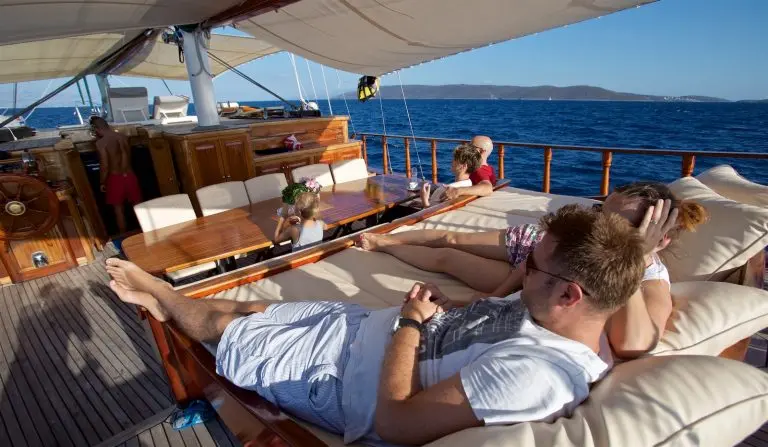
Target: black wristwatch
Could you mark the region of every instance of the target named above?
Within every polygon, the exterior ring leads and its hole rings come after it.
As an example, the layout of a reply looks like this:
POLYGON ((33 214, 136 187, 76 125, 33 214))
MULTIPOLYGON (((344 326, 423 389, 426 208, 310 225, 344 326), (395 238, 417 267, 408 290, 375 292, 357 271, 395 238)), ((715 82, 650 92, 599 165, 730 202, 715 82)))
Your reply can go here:
POLYGON ((399 329, 405 327, 411 327, 415 328, 420 331, 424 328, 424 324, 416 320, 399 316, 395 321, 393 329, 393 334, 399 329))

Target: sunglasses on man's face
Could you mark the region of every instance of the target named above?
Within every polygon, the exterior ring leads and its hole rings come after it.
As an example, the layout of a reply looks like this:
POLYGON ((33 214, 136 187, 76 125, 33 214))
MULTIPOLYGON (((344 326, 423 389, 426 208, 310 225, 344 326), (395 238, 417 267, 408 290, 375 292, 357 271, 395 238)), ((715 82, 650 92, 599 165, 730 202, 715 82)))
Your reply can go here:
POLYGON ((527 275, 533 271, 537 271, 561 280, 567 282, 573 283, 580 287, 584 295, 590 296, 589 292, 585 291, 587 290, 577 282, 571 279, 540 269, 536 264, 533 255, 533 253, 529 253, 526 259, 525 264, 526 270, 525 274, 527 275))

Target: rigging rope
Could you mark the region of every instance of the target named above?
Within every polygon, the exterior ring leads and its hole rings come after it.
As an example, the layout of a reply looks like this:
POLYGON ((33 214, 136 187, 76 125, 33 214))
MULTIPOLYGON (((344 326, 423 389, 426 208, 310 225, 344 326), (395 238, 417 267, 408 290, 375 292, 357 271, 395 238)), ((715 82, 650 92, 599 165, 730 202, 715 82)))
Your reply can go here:
POLYGON ((87 80, 87 76, 83 76, 83 83, 88 97, 89 103, 91 110, 89 111, 93 114, 95 110, 89 87, 87 80))
POLYGON ((85 105, 85 101, 80 83, 78 80, 76 83, 76 87, 77 86, 81 101, 82 104, 85 105))
POLYGON ((287 104, 291 107, 295 109, 299 108, 298 106, 288 101, 269 89, 253 79, 235 67, 231 65, 211 52, 208 53, 212 59, 236 74, 272 95, 283 102, 287 104))
POLYGON ((291 53, 289 51, 289 57, 290 57, 294 72, 298 90, 299 96, 299 98, 302 104, 306 103, 305 99, 302 92, 301 84, 299 78, 296 64, 295 60, 295 56, 291 53))
MULTIPOLYGON (((381 91, 379 91, 379 95, 378 96, 379 98, 381 114, 383 127, 383 135, 387 135, 385 118, 383 106, 381 91)), ((388 153, 387 160, 389 165, 389 169, 390 173, 394 174, 394 170, 392 168, 391 158, 388 153)), ((382 152, 384 151, 384 147, 382 147, 382 152)))
POLYGON ((174 95, 167 83, 164 79, 161 79, 162 82, 168 91, 170 95, 174 95))
POLYGON ((326 95, 330 113, 330 115, 333 115, 333 112, 331 104, 330 97, 327 85, 326 77, 323 65, 320 65, 323 78, 323 81, 325 88, 326 95))
MULTIPOLYGON (((352 127, 353 135, 356 135, 356 131, 354 125, 351 115, 350 109, 349 109, 345 94, 343 88, 342 89, 342 95, 347 113, 347 115, 349 118, 349 123, 352 127)), ((334 69, 336 73, 337 79, 337 88, 341 88, 341 82, 339 74, 337 69, 334 69)))
MULTIPOLYGON (((41 94, 41 98, 45 96, 52 85, 53 79, 51 79, 47 85, 42 95, 41 94)), ((37 107, 33 108, 24 120, 24 121, 28 121, 37 108, 37 107)))
POLYGON ((416 152, 418 166, 422 181, 425 180, 419 151, 409 111, 405 95, 401 77, 399 69, 397 72, 398 78, 407 116, 413 142, 414 148, 416 152))
POLYGON ((310 68, 309 64, 307 59, 305 57, 305 61, 308 72, 313 92, 315 102, 317 103, 317 96, 312 74, 310 68))

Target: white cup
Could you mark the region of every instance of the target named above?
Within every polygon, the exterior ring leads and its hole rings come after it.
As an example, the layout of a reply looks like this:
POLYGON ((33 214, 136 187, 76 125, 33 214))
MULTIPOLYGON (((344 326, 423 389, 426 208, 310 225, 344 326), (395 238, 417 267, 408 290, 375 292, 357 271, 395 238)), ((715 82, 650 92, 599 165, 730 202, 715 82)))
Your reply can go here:
POLYGON ((417 181, 411 181, 410 183, 409 181, 408 187, 410 190, 414 190, 418 188, 419 184, 417 181))

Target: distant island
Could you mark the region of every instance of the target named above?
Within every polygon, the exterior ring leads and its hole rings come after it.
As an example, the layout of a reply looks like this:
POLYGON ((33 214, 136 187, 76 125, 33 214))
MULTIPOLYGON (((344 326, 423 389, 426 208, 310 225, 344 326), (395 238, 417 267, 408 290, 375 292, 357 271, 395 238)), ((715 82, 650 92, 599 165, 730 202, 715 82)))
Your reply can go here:
MULTIPOLYGON (((656 101, 679 102, 731 102, 726 99, 706 96, 662 96, 617 92, 595 86, 570 86, 566 87, 548 86, 535 86, 531 87, 513 86, 457 84, 453 85, 403 85, 407 99, 487 99, 510 100, 583 100, 606 101, 656 101)), ((401 98, 400 86, 382 86, 381 91, 383 98, 401 98)), ((356 98, 356 93, 346 93, 351 95, 356 98)))

